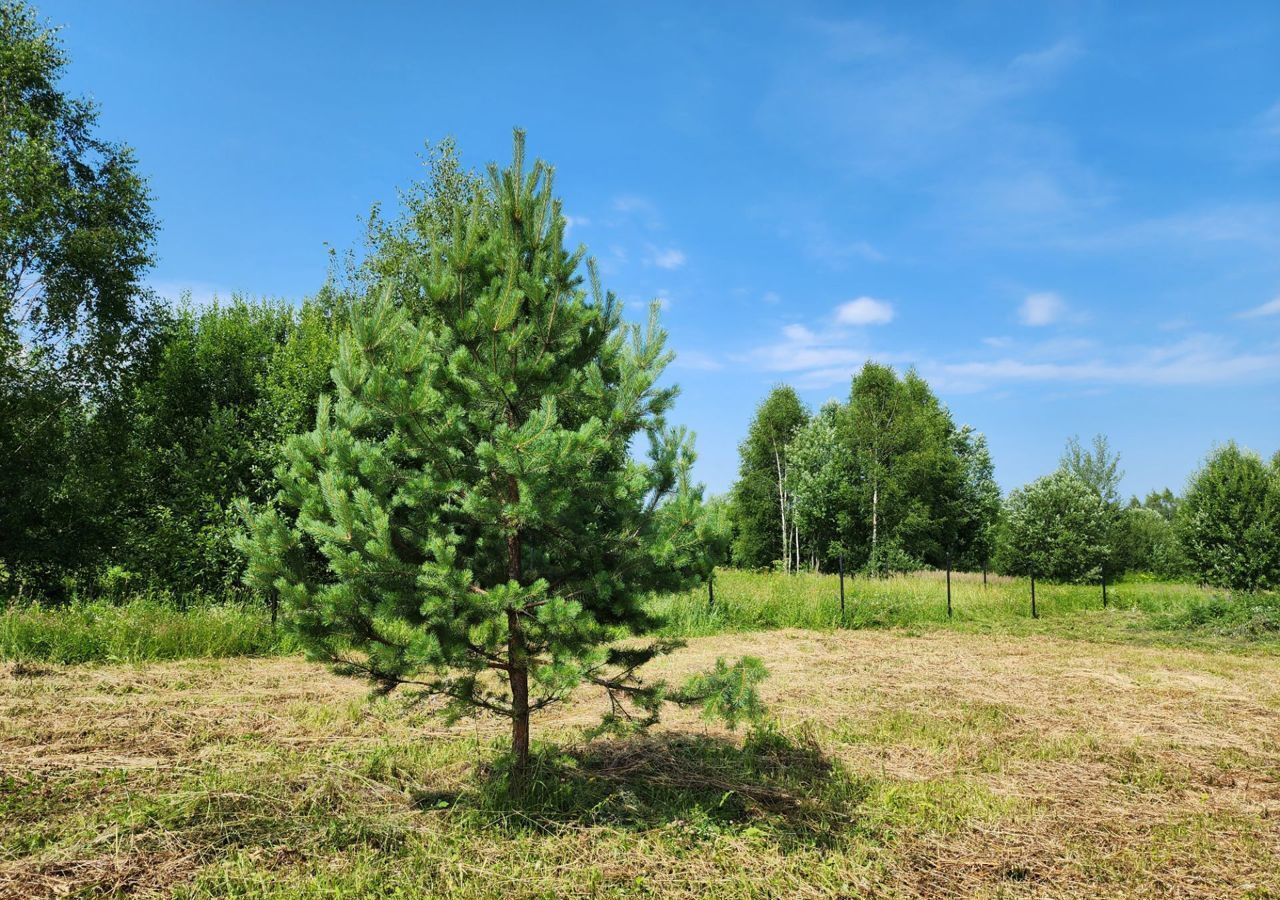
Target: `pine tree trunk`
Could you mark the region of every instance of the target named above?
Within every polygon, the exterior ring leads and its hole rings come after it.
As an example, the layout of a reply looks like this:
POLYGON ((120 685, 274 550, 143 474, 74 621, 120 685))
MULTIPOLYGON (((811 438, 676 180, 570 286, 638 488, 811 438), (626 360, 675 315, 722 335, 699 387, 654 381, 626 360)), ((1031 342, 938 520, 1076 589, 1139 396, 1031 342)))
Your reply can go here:
POLYGON ((514 780, 518 783, 523 782, 529 768, 530 740, 530 729, 528 675, 523 633, 516 610, 508 610, 509 637, 508 646, 509 679, 512 697, 512 747, 514 780))
MULTIPOLYGON (((530 744, 530 723, 527 649, 518 610, 510 608, 507 612, 508 624, 508 671, 512 702, 512 733, 513 779, 518 785, 523 783, 528 772, 530 744)), ((507 575, 509 580, 519 584, 522 576, 522 567, 520 537, 518 530, 507 538, 507 575)), ((509 498, 513 505, 519 501, 519 488, 514 476, 508 476, 509 498)))

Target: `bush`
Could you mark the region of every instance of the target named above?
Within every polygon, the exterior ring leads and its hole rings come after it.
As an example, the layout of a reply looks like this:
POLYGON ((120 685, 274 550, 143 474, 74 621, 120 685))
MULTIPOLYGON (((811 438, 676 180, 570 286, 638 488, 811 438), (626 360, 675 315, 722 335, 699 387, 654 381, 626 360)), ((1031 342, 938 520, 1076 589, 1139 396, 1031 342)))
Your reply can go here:
POLYGON ((1063 469, 1013 492, 1008 499, 996 557, 996 569, 1005 574, 1028 575, 1055 581, 1080 581, 1096 577, 1109 552, 1106 540, 1110 521, 1107 507, 1098 493, 1079 477, 1063 469))
POLYGON ((1260 591, 1280 586, 1280 465, 1275 461, 1269 466, 1258 456, 1231 443, 1214 451, 1193 478, 1178 517, 1178 527, 1182 545, 1195 573, 1206 583, 1239 591, 1260 591))

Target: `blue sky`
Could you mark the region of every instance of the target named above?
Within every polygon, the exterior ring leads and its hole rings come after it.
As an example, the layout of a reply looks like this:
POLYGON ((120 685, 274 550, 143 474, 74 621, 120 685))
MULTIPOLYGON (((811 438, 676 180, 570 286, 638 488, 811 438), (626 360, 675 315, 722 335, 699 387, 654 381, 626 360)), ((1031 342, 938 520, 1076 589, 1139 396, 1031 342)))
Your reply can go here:
POLYGON ((512 125, 528 129, 531 151, 555 164, 572 234, 600 260, 607 284, 635 306, 661 297, 683 393, 675 415, 698 432, 700 477, 715 491, 731 484, 746 423, 771 384, 791 382, 812 405, 847 394, 849 375, 867 358, 920 369, 957 416, 988 434, 1001 482, 1007 489, 1053 469, 1066 437, 1105 431, 1122 454, 1128 492, 1179 487, 1213 443, 1233 438, 1268 455, 1280 447, 1280 12, 1276 3, 497 4, 50 2, 38 7, 63 30, 73 61, 67 85, 100 101, 104 135, 133 144, 152 185, 163 226, 153 284, 162 291, 304 297, 324 282, 328 251, 357 244, 362 213, 417 176, 422 142, 454 134, 469 165, 508 158, 512 125))

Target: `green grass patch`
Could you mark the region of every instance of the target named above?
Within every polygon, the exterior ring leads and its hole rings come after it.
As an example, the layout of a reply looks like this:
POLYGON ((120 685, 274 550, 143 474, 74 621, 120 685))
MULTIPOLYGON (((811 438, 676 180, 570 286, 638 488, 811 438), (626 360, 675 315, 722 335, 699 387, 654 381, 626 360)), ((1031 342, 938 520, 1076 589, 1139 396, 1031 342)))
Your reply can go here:
POLYGON ((81 602, 55 607, 19 603, 0 609, 0 659, 22 663, 144 662, 188 658, 209 658, 266 655, 294 652, 297 646, 284 630, 272 628, 268 611, 258 606, 237 604, 202 604, 183 611, 165 602, 137 598, 119 605, 103 601, 81 602))
POLYGON ((1040 634, 1077 639, 1280 651, 1280 595, 1233 595, 1188 584, 1135 581, 1108 586, 1108 606, 1103 608, 1101 586, 1036 583, 1037 618, 1032 618, 1029 580, 992 576, 985 585, 979 574, 953 573, 951 615, 947 611, 947 591, 944 573, 928 572, 880 579, 857 576, 845 578, 845 604, 841 610, 839 576, 807 573, 794 575, 725 570, 717 572, 715 603, 710 605, 705 587, 682 593, 655 596, 649 607, 666 621, 665 634, 686 637, 787 628, 830 630, 838 628, 891 628, 919 631, 944 628, 979 633, 1040 634))

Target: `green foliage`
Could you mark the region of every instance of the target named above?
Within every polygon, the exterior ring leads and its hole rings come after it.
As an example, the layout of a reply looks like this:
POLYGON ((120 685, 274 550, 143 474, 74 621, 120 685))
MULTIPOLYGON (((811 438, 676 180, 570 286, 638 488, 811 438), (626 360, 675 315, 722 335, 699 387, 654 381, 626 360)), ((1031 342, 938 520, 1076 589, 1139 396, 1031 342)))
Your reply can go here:
POLYGON ((1079 581, 1095 577, 1108 551, 1109 512, 1106 505, 1093 487, 1071 472, 1061 469, 1011 493, 1006 504, 996 567, 1002 572, 1059 581, 1079 581))
POLYGON ((8 0, 0 5, 0 167, 0 339, 8 363, 20 340, 32 342, 22 357, 56 358, 66 378, 85 389, 102 371, 127 359, 130 338, 136 337, 142 274, 150 264, 156 227, 150 211, 148 192, 129 149, 96 137, 97 111, 91 101, 67 96, 57 86, 69 62, 55 31, 42 24, 30 6, 8 0))
POLYGON ((996 512, 994 500, 998 496, 984 440, 970 429, 957 430, 948 411, 914 370, 899 378, 890 367, 868 362, 852 382, 849 402, 842 415, 841 444, 853 457, 856 476, 848 493, 850 506, 856 511, 841 542, 874 571, 893 571, 911 559, 942 567, 950 555, 957 561, 985 554, 996 512))
POLYGON ((754 722, 760 720, 764 711, 756 689, 767 676, 767 671, 762 661, 755 657, 745 656, 730 666, 723 658, 718 658, 712 671, 692 676, 674 698, 677 702, 696 703, 702 707, 704 718, 710 721, 723 721, 732 731, 740 721, 754 722))
POLYGON ((1069 439, 1060 463, 1062 469, 1074 475, 1089 486, 1108 507, 1118 508, 1120 503, 1119 484, 1124 474, 1119 467, 1120 455, 1112 451, 1106 435, 1098 434, 1093 439, 1090 448, 1086 449, 1077 436, 1069 439))
POLYGON ((1140 505, 1131 505, 1118 514, 1112 533, 1113 549, 1111 559, 1116 571, 1141 572, 1150 574, 1162 580, 1175 580, 1187 576, 1189 569, 1175 526, 1161 509, 1140 505))
POLYGON ((1178 528, 1186 555, 1196 575, 1205 583, 1237 590, 1252 591, 1280 587, 1280 465, 1264 463, 1258 455, 1241 449, 1233 442, 1214 451, 1192 479, 1177 518, 1178 528))
POLYGON ((956 454, 959 458, 962 478, 958 493, 948 512, 952 520, 952 562, 954 566, 972 571, 983 569, 988 565, 995 551, 1003 503, 1000 489, 994 477, 994 467, 985 436, 968 426, 964 426, 956 432, 954 440, 956 454))
POLYGON ((132 396, 122 483, 118 543, 109 551, 113 560, 138 571, 150 585, 184 593, 233 594, 239 586, 242 561, 231 542, 240 525, 230 506, 238 496, 261 502, 274 492, 273 472, 284 437, 302 429, 313 417, 320 392, 329 382, 329 369, 336 352, 336 328, 328 297, 324 295, 297 308, 282 302, 235 299, 203 309, 180 308, 166 325, 155 358, 137 384, 132 396))
POLYGON ((621 633, 642 631, 653 624, 642 603, 649 591, 691 584, 698 576, 701 487, 691 483, 692 436, 665 421, 677 390, 656 384, 670 359, 654 306, 647 327, 625 324, 617 298, 601 289, 593 267, 588 291, 579 272, 584 252, 563 249, 565 220, 552 190, 552 169, 540 161, 525 170, 523 135, 517 131, 513 164, 503 171, 491 165, 486 185, 419 259, 387 258, 387 265, 411 265, 414 300, 398 302, 394 278, 354 305, 333 371, 337 398, 320 401, 313 430, 286 442, 275 503, 245 515, 250 531, 242 540, 251 585, 280 594, 289 620, 312 656, 368 677, 386 691, 403 684, 445 698, 450 715, 485 709, 512 718, 516 762, 528 760, 528 714, 562 698, 584 679, 652 706, 633 676, 636 660, 610 655, 605 647, 621 633), (629 451, 636 441, 648 442, 648 460, 636 460, 629 451))
POLYGON ((925 564, 943 567, 949 558, 957 565, 979 568, 990 557, 1001 500, 985 438, 969 427, 957 429, 948 411, 913 370, 900 377, 890 367, 868 362, 852 382, 848 404, 829 403, 808 421, 798 398, 789 387, 777 387, 762 404, 742 446, 742 469, 733 493, 736 522, 735 563, 758 567, 779 559, 783 570, 798 569, 802 562, 833 569, 842 553, 847 568, 885 574, 925 564), (779 454, 776 445, 789 434, 779 454))
POLYGON ((120 381, 142 356, 155 311, 141 280, 151 261, 156 226, 150 211, 146 185, 136 171, 132 151, 97 136, 97 109, 90 101, 66 95, 57 85, 69 63, 55 29, 45 26, 27 4, 5 0, 0 3, 0 247, 0 513, 0 555, 18 581, 56 594, 68 569, 81 566, 104 539, 97 523, 110 504, 98 488, 101 474, 110 470, 110 431, 99 424, 117 417, 120 381))
POLYGON ((808 419, 808 413, 795 391, 785 384, 774 388, 760 405, 739 450, 741 459, 738 479, 732 493, 733 514, 736 531, 732 555, 739 566, 765 567, 777 560, 789 560, 792 544, 787 496, 787 447, 808 419))
POLYGON ((788 489, 792 502, 793 522, 817 557, 825 562, 835 559, 843 547, 841 537, 849 528, 848 498, 856 478, 851 454, 840 452, 839 436, 841 407, 838 403, 827 403, 802 427, 798 429, 786 450, 788 489))

